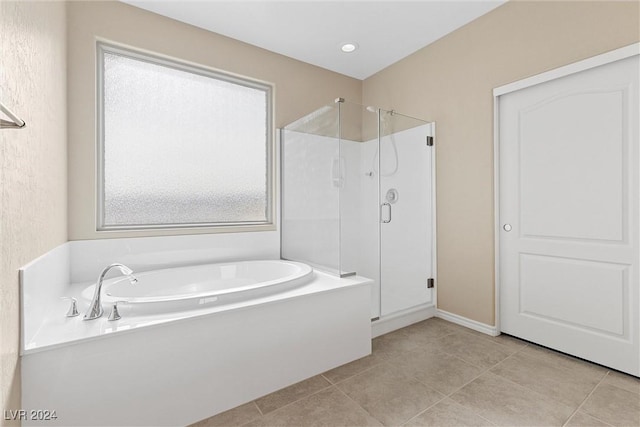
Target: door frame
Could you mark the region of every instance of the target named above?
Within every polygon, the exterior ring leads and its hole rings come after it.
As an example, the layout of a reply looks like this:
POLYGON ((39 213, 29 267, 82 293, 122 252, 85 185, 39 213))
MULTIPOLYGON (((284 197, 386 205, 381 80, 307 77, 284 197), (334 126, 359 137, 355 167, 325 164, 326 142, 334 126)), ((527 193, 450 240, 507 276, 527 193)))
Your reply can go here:
POLYGON ((500 136, 499 132, 500 120, 500 96, 513 92, 563 77, 638 55, 640 55, 640 42, 629 45, 554 69, 520 80, 493 89, 494 121, 493 125, 494 141, 493 147, 494 153, 494 266, 495 329, 499 334, 501 330, 500 319, 500 294, 501 288, 500 265, 500 223, 500 136))

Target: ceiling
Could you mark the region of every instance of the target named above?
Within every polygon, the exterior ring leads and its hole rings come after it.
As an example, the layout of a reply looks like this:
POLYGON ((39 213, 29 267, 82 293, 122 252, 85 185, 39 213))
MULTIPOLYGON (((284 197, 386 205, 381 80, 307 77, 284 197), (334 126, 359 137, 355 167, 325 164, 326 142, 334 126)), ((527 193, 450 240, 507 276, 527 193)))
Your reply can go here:
POLYGON ((121 0, 126 3, 281 54, 327 69, 359 79, 364 79, 370 76, 495 8, 507 0, 455 0, 371 1, 306 1, 238 0, 234 1, 208 0, 191 1, 177 0, 121 0), (360 47, 352 53, 343 53, 339 47, 346 42, 356 42, 360 47))

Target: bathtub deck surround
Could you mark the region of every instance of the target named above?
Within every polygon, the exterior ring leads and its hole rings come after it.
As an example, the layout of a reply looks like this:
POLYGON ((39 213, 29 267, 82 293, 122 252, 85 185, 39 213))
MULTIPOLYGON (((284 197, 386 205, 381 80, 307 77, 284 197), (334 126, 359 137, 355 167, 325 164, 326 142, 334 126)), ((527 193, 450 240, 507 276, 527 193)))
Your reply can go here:
MULTIPOLYGON (((97 276, 105 267, 115 261, 125 264, 137 273, 141 273, 171 267, 208 264, 214 261, 273 259, 279 259, 279 234, 274 231, 248 233, 227 233, 203 235, 175 236, 70 241, 57 247, 31 262, 20 269, 21 315, 21 344, 23 349, 44 322, 44 317, 50 311, 68 310, 68 301, 63 301, 58 298, 74 296, 69 292, 70 284, 84 284, 88 286, 94 283, 97 276), (25 284, 34 285, 25 290, 25 284)), ((85 306, 77 308, 83 313, 85 306)))
POLYGON ((504 335, 492 337, 437 318, 432 318, 374 339, 371 355, 296 384, 195 424, 190 427, 233 426, 308 426, 312 425, 357 426, 401 425, 410 426, 468 426, 519 425, 583 427, 588 426, 640 426, 640 379, 613 370, 504 335))
MULTIPOLYGON (((167 268, 165 251, 143 253, 136 251, 150 243, 140 239, 131 239, 124 252, 108 261, 125 260, 141 283, 126 288, 117 286, 127 277, 118 277, 104 281, 105 301, 122 297, 132 299, 132 304, 117 305, 122 319, 110 322, 106 316, 84 322, 81 316, 66 317, 69 302, 59 297, 76 297, 81 312, 85 309, 96 282, 78 273, 77 262, 90 256, 91 251, 83 252, 81 258, 73 257, 77 251, 69 244, 63 245, 21 269, 21 289, 23 294, 22 387, 23 408, 56 408, 57 420, 51 420, 51 425, 185 425, 224 411, 367 355, 371 353, 370 280, 357 276, 341 278, 303 268, 302 264, 276 260, 185 266, 187 258, 174 249, 172 254, 180 260, 179 267, 167 268), (145 280, 161 281, 163 273, 191 281, 181 288, 191 288, 198 298, 188 298, 186 293, 161 294, 171 287, 161 286, 150 294, 145 280), (258 288, 231 273, 255 265, 264 273, 264 287, 258 288), (219 278, 234 282, 242 292, 229 293, 213 273, 218 269, 219 278), (284 287, 278 288, 274 275, 284 275, 284 287), (212 289, 203 285, 204 276, 213 276, 212 289), (138 295, 121 295, 117 292, 133 291, 139 284, 138 295), (100 394, 86 392, 100 383, 100 394), (148 266, 164 266, 154 271, 148 266), (74 283, 73 277, 84 279, 74 283), (241 294, 249 299, 237 298, 241 294)), ((202 247, 192 252, 200 262, 208 250, 202 247)), ((166 243, 162 238, 154 238, 159 249, 166 243)), ((112 248, 124 242, 104 242, 112 248)), ((95 257, 93 263, 103 262, 101 257, 95 257)))

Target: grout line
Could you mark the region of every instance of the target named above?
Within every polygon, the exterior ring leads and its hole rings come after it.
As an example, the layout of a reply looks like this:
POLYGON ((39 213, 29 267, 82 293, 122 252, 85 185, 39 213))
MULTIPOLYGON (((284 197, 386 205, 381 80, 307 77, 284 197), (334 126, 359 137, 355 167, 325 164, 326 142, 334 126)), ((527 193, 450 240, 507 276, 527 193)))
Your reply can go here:
POLYGON ((573 405, 568 404, 552 398, 546 396, 543 392, 535 390, 527 386, 518 383, 508 378, 501 375, 496 374, 492 372, 488 372, 491 374, 500 378, 500 379, 510 383, 516 386, 524 389, 539 396, 543 399, 548 401, 552 401, 557 404, 562 405, 570 409, 573 405))
MULTIPOLYGON (((609 374, 609 370, 608 372, 607 370, 600 380, 594 387, 591 391, 583 400, 580 404, 573 412, 565 422, 562 426, 566 426, 569 421, 573 418, 575 414, 579 412, 580 410, 593 394, 595 391, 604 381, 609 374)), ((597 419, 601 422, 602 420, 597 419)), ((590 416, 592 415, 588 414, 586 414, 590 416)))
MULTIPOLYGON (((335 385, 335 383, 325 376, 324 373, 320 374, 320 376, 326 380, 328 382, 333 385, 335 385)), ((345 365, 340 365, 343 366, 345 365)))
POLYGON ((389 360, 385 360, 366 368, 361 371, 347 377, 335 383, 332 384, 336 386, 337 386, 355 377, 365 373, 373 369, 374 368, 386 363, 390 361, 389 360))
MULTIPOLYGON (((445 349, 440 348, 436 349, 452 357, 454 357, 464 362, 480 369, 483 369, 483 373, 490 370, 494 368, 508 359, 524 350, 528 345, 528 344, 510 354, 503 359, 487 368, 479 365, 460 356, 446 351, 445 349)), ((500 346, 503 347, 505 346, 500 346)))
MULTIPOLYGON (((611 383, 607 383, 607 385, 617 388, 617 389, 636 394, 640 394, 639 392, 636 392, 620 386, 610 382, 611 383)), ((624 375, 630 376, 632 378, 636 379, 636 381, 639 379, 626 373, 611 369, 609 369, 608 372, 609 374, 613 372, 620 373, 624 375)))
MULTIPOLYGON (((524 358, 534 359, 543 364, 555 367, 563 371, 571 373, 575 370, 569 366, 563 366, 547 359, 548 356, 552 357, 556 357, 562 360, 579 365, 583 364, 585 368, 603 368, 603 366, 590 361, 560 352, 560 351, 540 346, 534 343, 530 343, 528 346, 535 350, 536 349, 540 349, 544 352, 543 354, 529 353, 523 354, 524 358)), ((604 369, 605 373, 609 371, 608 367, 604 369)))
MULTIPOLYGON (((495 344, 509 352, 513 351, 511 347, 498 342, 494 339, 497 337, 492 337, 477 331, 468 328, 464 328, 467 330, 460 331, 466 334, 473 336, 490 343, 495 344)), ((517 352, 528 345, 530 344, 525 341, 521 340, 519 341, 523 341, 524 345, 515 352, 517 352)))
POLYGON ((411 376, 413 379, 444 396, 439 400, 412 417, 403 424, 404 425, 414 419, 421 415, 425 412, 447 399, 451 399, 452 401, 461 406, 469 410, 476 415, 480 416, 484 420, 488 422, 492 425, 495 424, 491 421, 486 419, 478 414, 470 408, 450 398, 452 394, 458 391, 465 386, 469 384, 489 370, 472 364, 461 358, 456 356, 437 349, 437 351, 462 361, 462 362, 481 369, 478 375, 474 377, 470 380, 458 388, 454 389, 451 393, 447 394, 440 391, 436 389, 432 386, 420 380, 414 376, 411 376))
POLYGON ((451 395, 470 383, 474 381, 483 374, 489 370, 472 364, 454 355, 451 355, 447 353, 443 353, 446 355, 459 360, 466 364, 468 364, 481 370, 479 373, 470 380, 466 382, 461 386, 455 389, 451 392, 447 394, 436 389, 431 385, 427 383, 422 381, 413 375, 410 375, 413 379, 430 388, 442 394, 446 397, 450 397, 451 395))
POLYGON ((483 370, 476 376, 459 387, 455 389, 447 395, 447 397, 451 397, 451 396, 477 379, 489 371, 492 368, 488 368, 483 370))
MULTIPOLYGON (((434 391, 443 396, 441 398, 414 416, 405 421, 402 425, 404 425, 413 419, 434 406, 442 401, 447 398, 447 395, 420 381, 416 378, 410 375, 406 375, 410 378, 416 381, 420 384, 434 391)), ((355 403, 368 413, 375 419, 383 424, 383 421, 377 418, 356 401, 348 395, 345 391, 338 387, 335 387, 339 390, 346 396, 355 403)), ((396 366, 392 366, 392 368, 396 368, 400 370, 400 371, 404 373, 402 369, 396 366)), ((370 367, 367 371, 371 369, 370 367)))
MULTIPOLYGON (((501 363, 505 360, 518 353, 530 345, 528 342, 524 341, 524 345, 518 349, 514 351, 509 347, 499 343, 495 342, 489 337, 477 336, 481 333, 473 333, 477 332, 463 326, 457 325, 461 330, 455 331, 450 334, 445 335, 436 339, 435 341, 439 340, 447 336, 453 335, 458 333, 462 333, 468 336, 477 337, 483 342, 498 345, 498 348, 502 348, 510 354, 504 359, 487 369, 490 369, 501 363)), ((479 366, 474 363, 467 360, 461 357, 451 353, 442 348, 438 348, 438 350, 455 357, 463 361, 479 368, 483 369, 483 367, 479 366)))
POLYGON ((613 427, 613 425, 591 414, 585 412, 582 414, 584 414, 601 422, 607 426, 609 427, 613 427))
POLYGON ((414 416, 405 421, 402 425, 404 426, 405 425, 414 419, 418 417, 427 411, 435 406, 448 398, 448 396, 447 396, 442 393, 438 392, 438 393, 443 394, 443 397, 439 400, 435 402, 414 416))
POLYGON ((335 388, 341 393, 349 400, 356 404, 357 406, 363 410, 382 425, 384 425, 384 423, 372 414, 358 402, 341 389, 337 387, 335 388))
POLYGON ((451 396, 479 378, 489 371, 492 368, 489 368, 482 370, 479 374, 459 387, 455 389, 447 395, 447 397, 451 397, 451 396))
MULTIPOLYGON (((528 345, 517 352, 523 351, 527 347, 537 348, 538 347, 550 352, 550 355, 568 359, 577 363, 584 363, 591 366, 599 367, 599 365, 589 361, 571 356, 555 350, 540 346, 534 343, 528 343, 528 345)), ((583 400, 576 410, 575 409, 565 423, 569 421, 578 411, 582 407, 586 401, 607 376, 609 371, 605 369, 605 373, 587 396, 583 400)), ((490 372, 493 374, 498 376, 502 379, 526 389, 539 395, 546 396, 540 391, 534 389, 527 385, 521 384, 509 378, 498 373, 490 372)), ((543 364, 548 365, 550 364, 544 361, 545 358, 535 354, 530 354, 524 353, 523 357, 534 359, 543 364)), ((572 369, 568 367, 560 366, 554 363, 553 366, 567 373, 571 373, 572 369)), ((556 401, 558 403, 570 408, 574 406, 564 402, 556 401)), ((493 369, 501 364, 511 357, 511 356, 508 357, 490 369, 493 369)))
MULTIPOLYGON (((433 350, 447 355, 481 370, 478 374, 470 380, 454 390, 445 396, 449 397, 487 372, 523 350, 530 345, 526 343, 522 347, 507 356, 506 358, 487 368, 482 367, 459 356, 448 352, 444 349, 440 348, 436 348, 433 350)), ((461 331, 455 331, 453 332, 442 336, 434 340, 435 341, 439 340, 447 336, 454 335, 461 331)), ((469 336, 474 336, 476 335, 470 332, 462 331, 469 336)), ((416 380, 427 386, 432 387, 422 382, 413 376, 412 377, 416 380)), ((456 325, 463 329, 469 329, 462 326, 456 325)), ((488 342, 493 343, 490 339, 486 339, 488 342)), ((506 346, 501 345, 499 346, 507 348, 506 346)))
MULTIPOLYGON (((330 388, 335 386, 333 384, 329 383, 329 385, 318 390, 314 392, 301 397, 300 398, 288 403, 269 412, 265 413, 263 413, 263 417, 274 413, 281 410, 282 409, 294 404, 304 399, 317 394, 330 388)), ((263 397, 265 397, 285 389, 281 389, 269 394, 263 397)), ((260 410, 259 406, 258 409, 260 410)), ((257 407, 257 402, 256 405, 257 407)))
POLYGON ((439 349, 437 351, 442 353, 450 357, 458 360, 466 364, 479 369, 481 370, 481 373, 486 371, 487 370, 492 368, 493 366, 489 367, 491 368, 486 368, 478 365, 472 362, 468 361, 461 357, 457 355, 445 352, 439 349))
MULTIPOLYGON (((541 353, 549 353, 558 357, 568 360, 576 362, 581 362, 586 364, 595 368, 602 368, 606 371, 612 371, 609 367, 592 361, 587 359, 563 352, 563 351, 532 342, 528 342, 530 347, 539 349, 541 353)), ((532 354, 527 355, 531 357, 540 358, 540 355, 532 354)))
MULTIPOLYGON (((497 337, 493 337, 483 333, 461 325, 442 319, 440 319, 452 325, 455 325, 458 330, 455 332, 462 332, 469 335, 476 337, 504 348, 509 351, 513 350, 510 347, 501 343, 496 340, 497 337)), ((517 352, 528 345, 530 343, 516 337, 512 337, 525 344, 519 349, 515 351, 517 352)), ((512 335, 504 334, 510 336, 512 335)))
POLYGON ((474 411, 474 410, 450 398, 450 396, 446 396, 440 400, 419 413, 405 422, 403 425, 405 425, 409 422, 418 417, 438 404, 448 399, 452 401, 455 404, 462 407, 462 408, 466 409, 478 417, 487 422, 491 426, 496 426, 497 424, 474 411))
MULTIPOLYGON (((403 369, 392 363, 401 357, 402 357, 415 351, 419 351, 430 345, 429 342, 424 345, 420 345, 416 349, 403 352, 393 357, 385 356, 387 359, 380 362, 355 375, 351 376, 340 381, 339 383, 343 382, 358 375, 364 374, 375 367, 387 363, 393 368, 397 369, 406 374, 403 369)), ((442 397, 419 413, 405 421, 401 424, 404 425, 424 412, 446 399, 447 395, 420 381, 412 375, 406 375, 410 378, 429 389, 434 391, 442 396, 442 397)), ((383 424, 383 421, 377 418, 356 401, 347 394, 339 387, 335 387, 339 390, 346 396, 369 414, 375 419, 383 424)), ((440 337, 434 338, 435 341, 445 336, 451 335, 457 332, 451 332, 453 333, 443 335, 440 337)), ((412 338, 410 335, 402 333, 407 338, 412 338)), ((439 351, 437 348, 433 350, 439 351)))
MULTIPOLYGON (((433 407, 439 403, 447 399, 450 399, 457 404, 470 411, 474 414, 493 425, 493 422, 476 413, 473 409, 466 406, 450 398, 452 395, 484 374, 494 367, 493 366, 489 368, 483 368, 474 364, 470 363, 463 359, 455 355, 447 353, 439 349, 436 349, 437 352, 440 352, 446 355, 459 360, 465 363, 478 368, 482 370, 478 374, 468 381, 448 394, 444 393, 421 381, 417 378, 415 376, 411 376, 413 379, 445 396, 416 415, 405 422, 405 424, 409 422, 419 416, 433 407)), ((512 356, 510 354, 507 358, 512 356)))
MULTIPOLYGON (((476 376, 447 395, 446 397, 451 398, 452 395, 487 373, 499 376, 501 378, 517 386, 544 397, 543 394, 528 387, 518 383, 500 375, 496 374, 490 371, 526 349, 533 344, 526 342, 515 351, 509 347, 495 342, 488 337, 483 337, 464 329, 439 337, 436 341, 447 336, 453 335, 457 333, 462 333, 469 337, 476 336, 483 342, 488 343, 497 344, 499 348, 503 348, 511 354, 495 364, 487 368, 484 368, 464 359, 458 355, 447 352, 445 349, 440 348, 436 349, 441 352, 483 370, 476 376)), ((456 403, 469 410, 483 419, 493 424, 493 421, 487 419, 481 415, 476 413, 473 409, 466 406, 452 399, 456 403)), ((410 419, 412 419, 418 416, 435 405, 434 404, 417 415, 410 419)), ((569 408, 571 407, 569 405, 563 404, 569 408)), ((439 402, 443 400, 442 398, 439 402)))
POLYGON ((256 400, 252 401, 252 402, 257 409, 261 415, 250 420, 240 425, 241 427, 244 426, 248 425, 248 424, 253 422, 259 419, 263 419, 264 417, 264 415, 255 401, 256 400))
POLYGON ((487 369, 487 371, 490 371, 494 369, 508 360, 512 358, 518 354, 524 351, 531 344, 526 344, 526 345, 522 347, 516 351, 494 365, 487 369))
MULTIPOLYGON (((484 369, 480 367, 479 368, 483 369, 479 374, 470 380, 459 387, 455 389, 446 396, 457 404, 467 409, 484 420, 488 422, 492 425, 497 425, 495 422, 487 418, 482 415, 477 413, 474 409, 467 406, 462 403, 455 400, 450 397, 468 385, 487 373, 493 374, 491 370, 505 361, 518 353, 528 346, 527 344, 515 352, 496 364, 488 368, 484 369)), ((462 361, 463 359, 458 358, 462 361)))
MULTIPOLYGON (((499 424, 497 424, 485 417, 479 414, 478 414, 472 410, 470 411, 472 412, 479 417, 488 423, 489 423, 490 426, 496 426, 499 424)), ((466 408, 468 407, 461 405, 462 406, 466 408)), ((459 404, 461 403, 455 402, 459 404)))
POLYGON ((264 416, 264 414, 257 403, 256 400, 251 401, 253 402, 255 406, 258 410, 261 416, 264 416))

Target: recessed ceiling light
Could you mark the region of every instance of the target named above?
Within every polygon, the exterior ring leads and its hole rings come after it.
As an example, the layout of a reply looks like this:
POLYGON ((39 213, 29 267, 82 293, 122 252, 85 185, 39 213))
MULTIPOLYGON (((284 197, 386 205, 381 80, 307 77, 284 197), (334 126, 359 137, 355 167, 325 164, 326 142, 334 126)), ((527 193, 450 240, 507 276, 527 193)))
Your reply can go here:
POLYGON ((358 48, 358 44, 356 43, 345 43, 341 45, 341 50, 346 53, 350 53, 354 51, 358 48))

